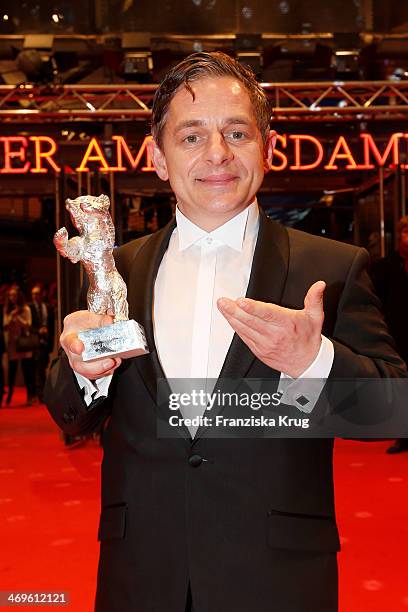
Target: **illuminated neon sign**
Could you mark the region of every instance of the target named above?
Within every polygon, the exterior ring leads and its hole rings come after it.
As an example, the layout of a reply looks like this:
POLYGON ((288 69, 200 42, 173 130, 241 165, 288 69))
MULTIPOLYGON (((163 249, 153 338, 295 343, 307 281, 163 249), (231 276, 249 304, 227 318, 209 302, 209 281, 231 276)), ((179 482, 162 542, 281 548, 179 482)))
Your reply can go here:
MULTIPOLYGON (((278 135, 272 168, 276 172, 287 170, 296 171, 310 171, 318 169, 327 171, 348 170, 371 170, 377 167, 394 166, 401 163, 401 148, 404 143, 408 150, 408 133, 399 132, 392 134, 381 152, 371 134, 362 132, 359 136, 360 144, 358 157, 356 153, 356 146, 351 147, 345 136, 339 136, 332 149, 325 151, 323 143, 316 137, 306 134, 278 135)), ((58 142, 49 136, 39 136, 14 136, 0 137, 0 174, 35 174, 42 175, 52 172, 58 173, 62 169, 58 154, 58 142)), ((147 144, 151 137, 146 136, 134 156, 124 136, 113 136, 109 160, 114 159, 114 165, 108 161, 105 146, 96 137, 90 140, 82 157, 75 171, 85 173, 96 169, 102 172, 154 172, 153 164, 148 151, 147 144)), ((408 164, 400 164, 404 168, 408 168, 408 164)))
MULTIPOLYGON (((350 147, 345 136, 339 136, 332 150, 326 157, 322 142, 314 136, 304 134, 288 135, 278 135, 272 170, 281 171, 287 169, 295 171, 309 171, 319 168, 329 171, 334 170, 370 170, 380 166, 400 164, 400 146, 402 142, 408 143, 408 134, 400 132, 391 135, 382 153, 380 151, 372 136, 367 133, 361 133, 359 137, 362 145, 362 163, 358 163, 355 156, 350 147), (307 163, 303 161, 305 154, 306 146, 313 160, 308 159, 307 163), (292 146, 293 163, 290 163, 288 154, 290 142, 292 146)), ((408 164, 403 164, 402 168, 408 168, 408 164)))

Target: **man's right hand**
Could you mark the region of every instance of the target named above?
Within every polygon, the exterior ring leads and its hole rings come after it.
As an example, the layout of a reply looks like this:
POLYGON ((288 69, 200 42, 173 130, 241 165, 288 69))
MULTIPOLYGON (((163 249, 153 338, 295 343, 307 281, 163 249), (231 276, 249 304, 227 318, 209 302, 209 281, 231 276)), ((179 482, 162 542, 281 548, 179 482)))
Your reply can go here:
POLYGON ((64 320, 64 326, 63 331, 60 337, 60 343, 68 358, 71 367, 74 371, 90 380, 94 380, 101 377, 112 374, 121 363, 121 359, 109 357, 95 361, 85 362, 82 359, 82 353, 84 349, 84 345, 78 336, 78 332, 93 328, 97 328, 109 325, 113 323, 113 318, 110 314, 100 315, 84 310, 70 313, 64 320))

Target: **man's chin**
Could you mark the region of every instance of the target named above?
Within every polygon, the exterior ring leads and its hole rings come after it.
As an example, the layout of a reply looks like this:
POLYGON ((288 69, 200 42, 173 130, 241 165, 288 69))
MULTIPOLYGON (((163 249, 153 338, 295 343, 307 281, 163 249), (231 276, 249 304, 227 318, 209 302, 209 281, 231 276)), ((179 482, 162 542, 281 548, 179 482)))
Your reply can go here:
POLYGON ((244 195, 237 188, 237 184, 232 183, 222 186, 204 186, 200 184, 196 194, 199 194, 199 198, 202 199, 203 205, 207 203, 213 203, 218 206, 232 206, 237 202, 242 201, 244 195))
POLYGON ((215 217, 222 218, 226 217, 231 218, 238 214, 247 207, 250 203, 236 197, 234 198, 219 198, 209 199, 205 202, 203 202, 201 208, 200 206, 201 211, 206 213, 210 216, 215 217))

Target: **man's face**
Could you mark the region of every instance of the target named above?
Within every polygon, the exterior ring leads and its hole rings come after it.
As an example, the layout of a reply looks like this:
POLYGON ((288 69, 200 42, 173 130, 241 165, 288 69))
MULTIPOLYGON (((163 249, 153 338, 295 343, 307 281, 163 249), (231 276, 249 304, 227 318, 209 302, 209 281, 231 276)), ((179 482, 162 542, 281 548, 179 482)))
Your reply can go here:
POLYGON ((263 180, 266 158, 272 159, 274 138, 272 134, 265 147, 255 118, 250 98, 244 86, 232 77, 206 78, 190 83, 195 95, 194 101, 190 92, 183 87, 177 92, 170 103, 162 137, 162 149, 152 142, 151 154, 159 177, 169 182, 177 198, 179 208, 189 219, 204 229, 210 231, 223 224, 247 207, 253 200, 263 180))
POLYGON ((36 288, 34 288, 31 293, 33 302, 39 303, 41 300, 41 294, 40 289, 36 288))

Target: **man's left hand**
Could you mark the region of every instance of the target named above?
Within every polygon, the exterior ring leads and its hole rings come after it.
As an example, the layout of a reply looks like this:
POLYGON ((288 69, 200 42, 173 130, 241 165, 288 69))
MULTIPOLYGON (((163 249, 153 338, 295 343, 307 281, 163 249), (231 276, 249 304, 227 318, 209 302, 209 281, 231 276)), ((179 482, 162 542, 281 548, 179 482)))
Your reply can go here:
POLYGON ((321 334, 324 317, 323 302, 323 295, 326 285, 324 281, 318 281, 309 288, 304 300, 304 308, 300 310, 289 309, 275 304, 262 302, 246 298, 240 298, 234 301, 228 298, 220 298, 217 303, 219 309, 235 331, 259 360, 274 369, 295 378, 299 377, 313 362, 317 356, 321 345, 321 334))

